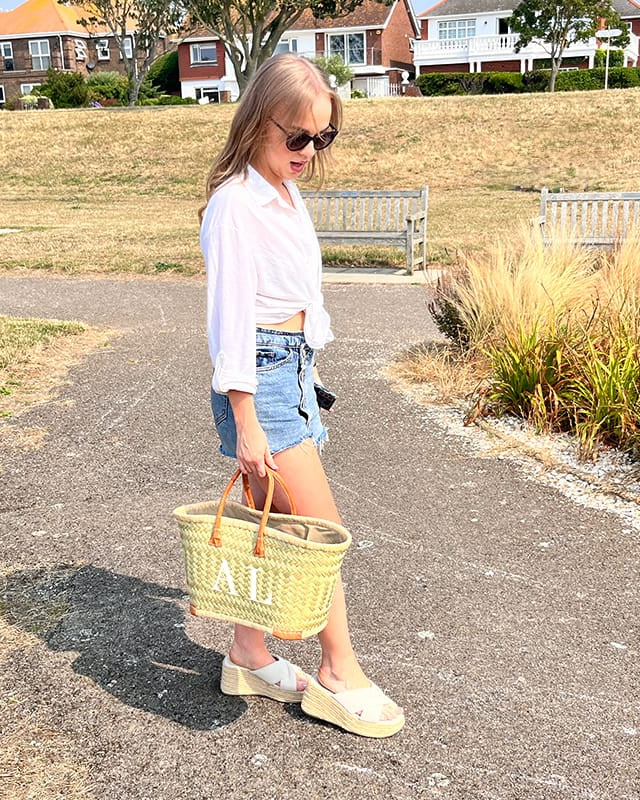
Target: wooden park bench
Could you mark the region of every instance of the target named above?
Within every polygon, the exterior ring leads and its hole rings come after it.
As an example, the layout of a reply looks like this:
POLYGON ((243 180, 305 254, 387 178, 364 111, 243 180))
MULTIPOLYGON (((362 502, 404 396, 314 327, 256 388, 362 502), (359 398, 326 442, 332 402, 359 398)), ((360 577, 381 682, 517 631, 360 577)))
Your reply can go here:
POLYGON ((406 252, 407 273, 412 274, 414 269, 426 266, 428 186, 417 190, 336 190, 301 191, 321 244, 360 245, 377 245, 402 247, 406 252))
POLYGON ((541 192, 540 213, 537 221, 546 245, 559 237, 589 247, 612 247, 626 238, 632 228, 640 226, 640 192, 590 192, 582 193, 560 192, 550 192, 544 187, 541 192))

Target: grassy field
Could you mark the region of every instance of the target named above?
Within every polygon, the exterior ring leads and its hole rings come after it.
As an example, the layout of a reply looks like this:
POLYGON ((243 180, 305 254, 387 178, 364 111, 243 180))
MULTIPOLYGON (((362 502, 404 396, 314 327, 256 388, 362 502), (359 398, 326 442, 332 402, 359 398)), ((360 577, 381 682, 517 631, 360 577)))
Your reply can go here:
MULTIPOLYGON (((640 161, 636 122, 640 115, 640 89, 602 92, 347 101, 344 128, 335 145, 335 161, 328 185, 338 188, 385 188, 430 187, 429 237, 433 261, 453 260, 458 251, 480 251, 536 213, 540 186, 574 189, 639 189, 640 161)), ((212 158, 222 143, 235 107, 214 105, 123 110, 95 110, 0 113, 0 170, 3 192, 0 227, 23 229, 0 238, 0 266, 71 271, 130 271, 150 273, 176 269, 190 274, 201 271, 197 232, 197 210, 203 199, 203 186, 212 158)))

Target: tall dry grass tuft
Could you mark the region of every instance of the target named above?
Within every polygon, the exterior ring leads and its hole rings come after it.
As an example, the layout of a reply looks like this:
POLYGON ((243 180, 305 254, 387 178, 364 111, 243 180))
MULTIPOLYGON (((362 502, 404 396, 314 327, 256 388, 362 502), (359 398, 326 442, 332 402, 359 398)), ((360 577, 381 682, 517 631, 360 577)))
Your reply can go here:
POLYGON ((467 358, 477 364, 479 355, 484 356, 485 381, 475 395, 470 419, 481 413, 512 414, 530 421, 539 430, 573 432, 578 438, 584 457, 595 457, 601 446, 616 446, 640 459, 640 229, 614 251, 607 253, 584 249, 565 243, 546 248, 541 239, 524 231, 512 245, 497 244, 485 258, 467 258, 463 268, 436 300, 434 316, 441 329, 460 345, 467 358))
POLYGON ((554 331, 567 315, 588 315, 596 281, 593 259, 588 252, 566 242, 545 247, 539 234, 521 225, 518 237, 511 241, 500 241, 484 256, 467 256, 463 261, 463 272, 455 287, 460 318, 466 330, 468 344, 473 349, 483 351, 488 347, 534 334, 545 336, 554 331))

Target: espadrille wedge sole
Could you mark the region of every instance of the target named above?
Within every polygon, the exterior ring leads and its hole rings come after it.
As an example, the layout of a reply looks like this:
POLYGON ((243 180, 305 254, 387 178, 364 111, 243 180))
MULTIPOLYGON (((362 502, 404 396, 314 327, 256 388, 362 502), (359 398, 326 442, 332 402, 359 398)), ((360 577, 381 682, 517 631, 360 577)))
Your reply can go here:
POLYGON ((278 658, 274 663, 256 670, 251 670, 234 664, 227 655, 223 662, 220 687, 223 694, 231 695, 254 695, 263 696, 281 702, 301 702, 303 692, 295 689, 297 678, 310 682, 311 678, 302 671, 286 660, 278 658))
POLYGON ((347 691, 335 694, 320 685, 315 678, 311 678, 304 693, 301 706, 302 710, 309 715, 336 725, 349 732, 365 737, 382 738, 396 734, 403 726, 406 720, 403 713, 390 720, 379 719, 382 708, 386 704, 392 702, 375 684, 368 688, 347 691))

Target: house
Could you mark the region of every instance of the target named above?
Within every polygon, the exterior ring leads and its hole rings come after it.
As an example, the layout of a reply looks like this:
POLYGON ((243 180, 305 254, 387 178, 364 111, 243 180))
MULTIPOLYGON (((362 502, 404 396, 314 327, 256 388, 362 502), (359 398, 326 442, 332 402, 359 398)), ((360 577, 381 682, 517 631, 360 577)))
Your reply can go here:
POLYGON ((179 78, 181 87, 181 96, 193 98, 201 102, 223 102, 238 99, 239 90, 232 64, 221 41, 209 29, 198 27, 178 43, 179 78))
MULTIPOLYGON (((375 0, 366 0, 351 14, 335 19, 315 19, 308 8, 279 41, 275 52, 294 52, 309 58, 339 54, 355 74, 350 88, 364 92, 368 96, 385 96, 398 93, 405 72, 412 76, 414 72, 412 47, 420 29, 409 0, 394 0, 389 5, 375 0)), ((240 93, 230 61, 225 55, 223 46, 210 31, 199 29, 183 40, 178 47, 182 96, 216 101, 228 97, 234 101, 240 93)))
MULTIPOLYGON (((116 71, 124 74, 124 63, 114 37, 105 29, 96 27, 90 31, 77 21, 87 15, 87 11, 77 7, 62 5, 55 0, 27 0, 11 11, 0 12, 0 104, 13 97, 29 94, 34 87, 46 82, 48 69, 80 72, 86 75, 93 71, 116 71)), ((134 30, 125 40, 128 56, 133 54, 134 30)))
MULTIPOLYGON (((515 47, 519 37, 509 30, 508 19, 518 3, 507 0, 440 0, 419 15, 422 36, 415 44, 413 57, 416 73, 439 72, 526 71, 549 66, 549 54, 540 44, 532 43, 516 54, 515 47)), ((640 65, 640 0, 612 0, 612 5, 621 17, 629 24, 631 41, 625 52, 625 61, 628 66, 640 65)), ((576 43, 566 49, 562 68, 593 68, 595 52, 601 44, 595 38, 583 43, 576 43)))

